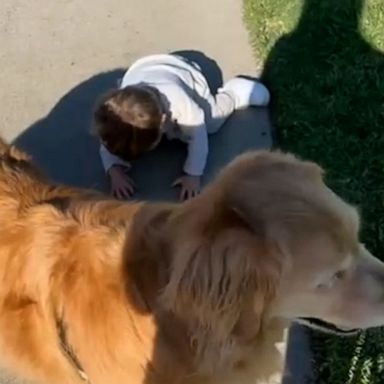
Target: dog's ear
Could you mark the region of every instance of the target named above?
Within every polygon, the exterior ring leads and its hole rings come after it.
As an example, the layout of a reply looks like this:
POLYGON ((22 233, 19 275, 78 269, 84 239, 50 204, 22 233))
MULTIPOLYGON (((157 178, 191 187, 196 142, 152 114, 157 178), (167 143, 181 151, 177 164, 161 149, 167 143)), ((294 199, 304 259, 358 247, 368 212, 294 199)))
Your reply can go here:
POLYGON ((279 259, 273 249, 265 242, 261 233, 255 233, 234 210, 213 215, 213 220, 205 225, 201 225, 195 232, 187 230, 185 234, 174 240, 175 248, 171 251, 173 255, 170 273, 170 279, 163 293, 162 298, 170 309, 188 321, 192 321, 194 327, 200 327, 205 330, 211 329, 220 340, 234 334, 240 325, 242 314, 252 312, 252 325, 254 332, 258 331, 263 315, 266 306, 273 296, 279 279, 280 269, 279 259))

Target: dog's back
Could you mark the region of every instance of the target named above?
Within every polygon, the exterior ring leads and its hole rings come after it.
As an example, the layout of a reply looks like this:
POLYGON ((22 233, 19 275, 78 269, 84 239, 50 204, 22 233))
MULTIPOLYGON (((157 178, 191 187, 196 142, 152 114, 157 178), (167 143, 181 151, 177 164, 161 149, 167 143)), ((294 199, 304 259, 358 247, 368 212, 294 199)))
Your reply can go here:
MULTIPOLYGON (((0 332, 0 353, 8 366, 28 377, 39 379, 43 382, 66 383, 84 383, 83 368, 71 346, 72 340, 77 337, 83 340, 87 320, 92 318, 93 330, 97 331, 98 324, 103 332, 107 313, 112 320, 111 311, 121 307, 124 289, 120 277, 120 261, 114 255, 121 255, 125 225, 136 210, 134 206, 112 200, 95 192, 51 184, 47 182, 25 153, 0 140, 0 332), (66 330, 67 322, 74 324, 69 335, 66 330), (121 300, 115 300, 117 295, 121 300)), ((94 350, 85 352, 88 357, 98 352, 94 350)), ((99 339, 90 333, 89 338, 99 339)), ((109 336, 111 343, 118 342, 109 336)), ((102 340, 104 335, 99 335, 102 340)))
POLYGON ((42 207, 41 203, 48 195, 50 188, 38 171, 31 162, 28 155, 14 147, 8 145, 0 138, 0 268, 1 274, 0 297, 0 351, 7 366, 14 367, 16 371, 21 371, 28 377, 45 377, 47 368, 52 376, 56 378, 61 382, 78 382, 78 377, 73 369, 57 347, 59 341, 51 325, 51 318, 47 315, 50 309, 46 307, 48 297, 47 293, 43 291, 48 281, 49 266, 44 258, 43 244, 40 244, 41 257, 34 251, 36 243, 44 239, 39 235, 39 231, 45 231, 44 226, 36 227, 39 223, 38 216, 47 223, 55 212, 51 209, 42 207), (40 205, 39 210, 34 209, 40 205))

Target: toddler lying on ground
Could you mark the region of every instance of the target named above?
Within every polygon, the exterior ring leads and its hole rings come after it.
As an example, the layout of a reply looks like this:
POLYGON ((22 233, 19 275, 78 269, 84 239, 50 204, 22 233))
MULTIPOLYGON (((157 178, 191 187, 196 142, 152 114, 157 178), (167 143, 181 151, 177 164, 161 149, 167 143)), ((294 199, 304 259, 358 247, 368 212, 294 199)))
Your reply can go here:
POLYGON ((189 199, 200 192, 200 179, 204 172, 209 149, 208 135, 217 132, 233 111, 251 106, 266 106, 269 102, 270 96, 266 87, 258 82, 242 78, 234 78, 225 83, 216 95, 212 94, 200 67, 196 63, 176 55, 161 54, 148 56, 138 60, 126 72, 118 89, 109 92, 103 96, 95 111, 95 130, 100 139, 100 154, 104 168, 110 179, 112 193, 118 198, 128 198, 134 193, 135 183, 129 175, 130 161, 157 147, 163 135, 170 139, 179 139, 187 144, 187 155, 183 168, 184 173, 173 185, 181 186, 180 199, 189 199))

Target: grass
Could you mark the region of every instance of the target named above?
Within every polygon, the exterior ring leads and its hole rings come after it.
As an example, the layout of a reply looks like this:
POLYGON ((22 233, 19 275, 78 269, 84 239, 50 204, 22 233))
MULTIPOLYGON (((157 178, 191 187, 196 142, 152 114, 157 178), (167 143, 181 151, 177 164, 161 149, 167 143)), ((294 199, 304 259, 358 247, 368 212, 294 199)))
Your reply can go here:
MULTIPOLYGON (((363 220, 361 237, 370 250, 378 256, 384 258, 384 37, 384 1, 378 0, 244 0, 244 16, 257 60, 265 63, 263 79, 272 91, 273 99, 272 109, 274 122, 279 134, 279 145, 304 157, 319 162, 327 172, 327 182, 338 193, 352 203, 360 207, 363 220)), ((375 330, 351 339, 344 339, 314 335, 312 340, 319 383, 346 384, 373 384, 384 383, 384 330, 375 330)))

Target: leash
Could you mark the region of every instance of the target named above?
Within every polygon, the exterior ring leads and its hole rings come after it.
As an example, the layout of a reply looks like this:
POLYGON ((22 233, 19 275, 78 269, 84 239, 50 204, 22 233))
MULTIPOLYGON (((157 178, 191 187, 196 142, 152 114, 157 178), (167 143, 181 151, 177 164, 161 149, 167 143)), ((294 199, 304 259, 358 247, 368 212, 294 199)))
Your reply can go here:
POLYGON ((91 383, 81 364, 79 359, 68 341, 67 336, 66 326, 63 319, 56 319, 56 328, 59 341, 60 348, 63 354, 67 359, 76 371, 79 377, 86 383, 91 384, 91 383))

